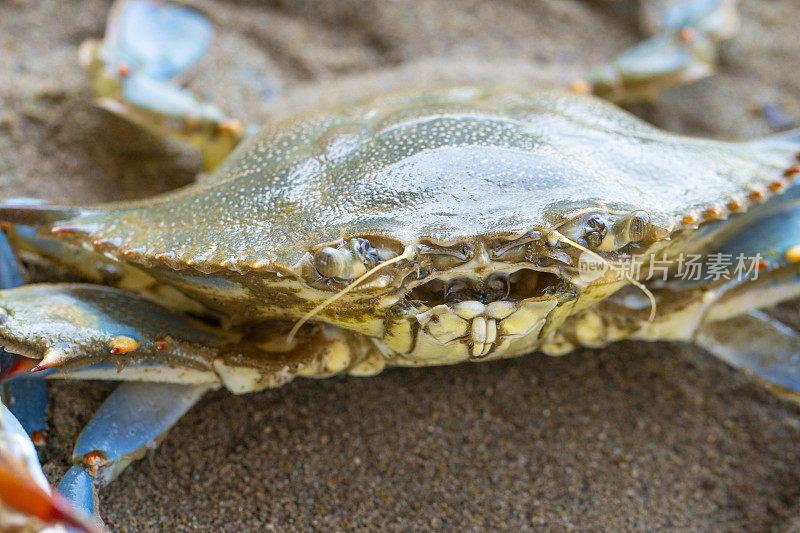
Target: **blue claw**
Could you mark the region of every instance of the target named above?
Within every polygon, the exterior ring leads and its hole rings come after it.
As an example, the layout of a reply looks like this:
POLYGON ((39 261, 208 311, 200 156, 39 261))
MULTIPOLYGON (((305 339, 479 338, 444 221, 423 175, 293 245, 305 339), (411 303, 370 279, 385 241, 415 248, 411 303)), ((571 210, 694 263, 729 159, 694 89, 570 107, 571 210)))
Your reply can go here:
POLYGON ((720 20, 719 14, 724 2, 721 0, 690 0, 670 7, 664 12, 662 23, 663 27, 674 30, 678 30, 682 28, 695 26, 702 24, 704 29, 716 29, 715 26, 720 25, 725 26, 720 20))
POLYGON ((152 448, 177 420, 191 408, 214 385, 187 385, 127 382, 122 384, 111 394, 79 436, 73 454, 73 462, 82 465, 99 484, 109 483, 132 461, 141 457, 148 448, 152 448))
POLYGON ((204 55, 210 44, 213 33, 212 27, 208 20, 199 13, 181 7, 145 0, 130 0, 119 5, 110 18, 105 42, 114 47, 116 53, 139 67, 140 71, 155 79, 167 80, 191 67, 204 55))
POLYGON ((45 414, 47 402, 46 385, 44 381, 40 379, 33 380, 21 379, 5 384, 4 401, 12 413, 19 421, 24 429, 37 445, 41 444, 46 426, 45 414))
POLYGON ((18 268, 17 269, 16 261, 4 233, 0 232, 0 289, 7 289, 16 287, 23 284, 23 280, 18 268))
POLYGON ((74 466, 67 471, 58 486, 58 491, 68 499, 74 506, 83 510, 87 515, 92 516, 95 514, 95 492, 92 478, 82 467, 74 466))
MULTIPOLYGON (((650 25, 655 26, 656 35, 626 51, 590 74, 588 82, 595 94, 616 101, 630 102, 642 99, 652 99, 661 88, 680 85, 700 79, 713 73, 716 65, 720 43, 731 37, 738 29, 738 18, 733 0, 686 0, 661 13, 650 25)), ((573 86, 579 90, 585 86, 579 82, 573 86)))
POLYGON ((179 86, 172 78, 189 68, 201 58, 208 48, 212 37, 212 25, 202 14, 189 8, 148 0, 116 0, 109 17, 107 31, 103 41, 87 40, 79 48, 79 59, 91 77, 97 105, 159 136, 177 138, 200 149, 208 170, 217 167, 244 137, 253 131, 241 121, 227 116, 222 110, 211 104, 202 102, 189 90, 179 86))
MULTIPOLYGON (((46 384, 40 380, 31 381, 25 380, 21 380, 5 384, 3 394, 4 401, 37 445, 41 443, 46 427, 45 417, 47 400, 46 393, 46 384)), ((7 289, 19 286, 24 283, 5 235, 0 231, 0 289, 7 289)), ((19 358, 5 352, 0 347, 0 375, 6 375, 19 358)))
POLYGON ((196 114, 210 120, 220 123, 226 119, 226 115, 218 108, 212 105, 202 103, 191 92, 143 73, 137 72, 127 76, 123 84, 123 96, 128 102, 162 115, 177 118, 192 116, 196 114))
POLYGON ((754 256, 758 253, 771 268, 777 268, 786 266, 797 261, 792 254, 787 252, 800 246, 800 189, 800 185, 795 184, 782 195, 769 204, 768 208, 756 208, 764 212, 763 218, 759 219, 729 240, 721 247, 720 252, 735 255, 741 253, 747 256, 754 256))
POLYGON ((199 102, 191 92, 169 83, 170 79, 193 65, 207 52, 213 32, 210 22, 202 15, 189 9, 150 0, 124 0, 114 5, 109 17, 106 35, 98 53, 108 69, 121 85, 123 97, 130 103, 159 114, 177 118, 196 116, 219 122, 225 121, 226 115, 216 107, 199 102))
POLYGON ((778 396, 800 404, 800 333, 758 309, 748 313, 720 321, 707 322, 700 327, 695 337, 695 342, 729 364, 743 370, 778 396))

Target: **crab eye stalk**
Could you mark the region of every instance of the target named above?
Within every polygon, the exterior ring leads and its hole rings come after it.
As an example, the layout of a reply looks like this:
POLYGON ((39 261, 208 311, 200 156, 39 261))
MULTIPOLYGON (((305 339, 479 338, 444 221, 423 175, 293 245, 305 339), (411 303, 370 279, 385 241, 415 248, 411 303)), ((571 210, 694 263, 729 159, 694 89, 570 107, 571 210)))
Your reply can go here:
POLYGON ((317 251, 314 255, 314 263, 316 268, 320 275, 327 278, 350 279, 357 277, 367 271, 361 259, 357 258, 352 250, 330 247, 326 247, 317 251))
POLYGON ((586 221, 587 230, 583 237, 587 245, 592 248, 596 249, 601 247, 607 235, 607 227, 605 221, 598 216, 592 216, 586 221))
POLYGON ((616 215, 608 213, 591 214, 576 218, 559 228, 559 232, 568 238, 583 243, 593 250, 600 252, 609 252, 618 250, 631 243, 642 241, 650 235, 653 228, 650 217, 646 211, 636 210, 623 215, 616 215))
POLYGON ((358 278, 379 263, 395 257, 397 254, 391 251, 373 247, 367 239, 361 238, 354 238, 338 247, 326 246, 316 251, 313 255, 314 266, 319 274, 326 278, 333 278, 347 280, 358 278))
POLYGON ((646 237, 650 230, 650 216, 644 211, 633 211, 614 222, 611 232, 614 238, 614 246, 621 247, 633 242, 637 242, 642 240, 646 237))
POLYGON ((598 216, 595 215, 590 217, 586 222, 587 226, 593 230, 600 232, 606 232, 606 224, 604 220, 598 216))

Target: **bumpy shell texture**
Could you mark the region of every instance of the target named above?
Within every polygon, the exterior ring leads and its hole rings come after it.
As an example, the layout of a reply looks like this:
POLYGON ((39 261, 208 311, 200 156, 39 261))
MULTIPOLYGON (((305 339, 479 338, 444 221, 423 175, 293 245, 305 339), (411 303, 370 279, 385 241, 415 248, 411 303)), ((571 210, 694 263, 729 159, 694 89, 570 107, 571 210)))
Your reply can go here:
POLYGON ((382 234, 410 244, 424 238, 449 242, 484 234, 520 234, 534 227, 552 227, 588 209, 646 210, 656 223, 669 230, 682 216, 739 201, 778 178, 790 159, 785 150, 760 143, 730 143, 688 138, 665 133, 606 103, 592 98, 556 92, 529 94, 464 88, 384 97, 268 126, 241 146, 215 174, 191 186, 142 202, 96 206, 96 210, 60 224, 67 232, 105 252, 145 264, 161 263, 172 268, 193 267, 207 271, 287 268, 313 246, 348 235, 382 234))

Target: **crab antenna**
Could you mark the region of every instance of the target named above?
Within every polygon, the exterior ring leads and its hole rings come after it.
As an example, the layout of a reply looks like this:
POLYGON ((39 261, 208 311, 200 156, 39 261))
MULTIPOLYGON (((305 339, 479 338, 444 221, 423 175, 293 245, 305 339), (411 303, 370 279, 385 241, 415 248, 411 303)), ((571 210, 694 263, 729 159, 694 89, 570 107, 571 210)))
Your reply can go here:
POLYGON ((648 318, 648 323, 652 323, 655 318, 656 313, 657 309, 657 303, 653 294, 646 286, 637 280, 622 272, 623 277, 628 281, 638 288, 648 297, 650 304, 650 314, 648 318))
POLYGON ((387 260, 377 265, 363 274, 339 292, 321 303, 308 312, 296 323, 289 333, 286 339, 287 344, 291 343, 299 329, 310 319, 352 290, 369 277, 376 272, 387 266, 412 257, 414 248, 413 246, 407 246, 403 253, 393 258, 387 260))
POLYGON ((595 252, 570 239, 556 230, 552 230, 552 235, 558 240, 576 248, 590 255, 595 259, 603 263, 609 268, 617 272, 626 280, 642 291, 647 297, 650 303, 650 313, 648 319, 648 323, 652 323, 655 318, 657 310, 657 302, 652 292, 643 284, 595 252))

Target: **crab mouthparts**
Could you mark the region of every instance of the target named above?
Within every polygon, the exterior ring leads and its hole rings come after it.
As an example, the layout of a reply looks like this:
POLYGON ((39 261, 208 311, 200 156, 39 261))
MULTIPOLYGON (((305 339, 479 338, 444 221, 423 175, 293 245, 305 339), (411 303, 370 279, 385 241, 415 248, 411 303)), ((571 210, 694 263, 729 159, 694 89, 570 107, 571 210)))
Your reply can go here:
POLYGON ((567 288, 570 284, 554 273, 524 268, 511 273, 494 273, 484 278, 453 277, 448 279, 437 277, 412 289, 406 297, 410 300, 420 301, 429 307, 445 304, 450 305, 466 301, 480 302, 487 305, 501 300, 520 301, 532 298, 547 297, 567 288))
POLYGON ((451 347, 454 356, 458 350, 457 344, 462 346, 465 357, 482 358, 492 353, 503 353, 513 339, 538 335, 542 328, 548 315, 558 304, 558 294, 571 286, 556 274, 528 269, 522 269, 510 274, 496 273, 484 278, 472 278, 458 277, 447 279, 435 278, 409 291, 408 298, 424 304, 429 309, 415 316, 420 327, 419 334, 439 345, 451 347))

